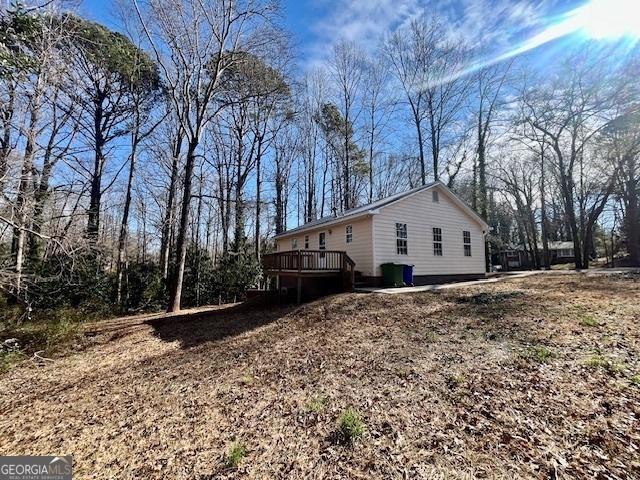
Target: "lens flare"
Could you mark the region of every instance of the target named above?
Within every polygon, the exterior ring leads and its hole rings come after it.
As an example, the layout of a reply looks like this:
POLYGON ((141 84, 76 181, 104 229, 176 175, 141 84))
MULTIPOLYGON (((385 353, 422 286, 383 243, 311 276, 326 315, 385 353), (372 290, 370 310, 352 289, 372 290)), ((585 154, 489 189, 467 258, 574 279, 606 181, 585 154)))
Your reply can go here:
POLYGON ((640 37, 640 2, 637 0, 592 0, 592 1, 574 11, 574 21, 587 36, 597 39, 628 37, 636 38, 640 37))
POLYGON ((417 89, 428 89, 476 72, 482 69, 499 63, 530 51, 550 42, 572 35, 580 35, 595 40, 605 40, 609 39, 618 41, 624 38, 625 48, 630 50, 640 42, 640 0, 592 0, 587 3, 555 18, 549 25, 538 33, 526 39, 512 48, 487 58, 481 58, 471 62, 461 69, 447 76, 433 80, 426 84, 415 85, 417 89))

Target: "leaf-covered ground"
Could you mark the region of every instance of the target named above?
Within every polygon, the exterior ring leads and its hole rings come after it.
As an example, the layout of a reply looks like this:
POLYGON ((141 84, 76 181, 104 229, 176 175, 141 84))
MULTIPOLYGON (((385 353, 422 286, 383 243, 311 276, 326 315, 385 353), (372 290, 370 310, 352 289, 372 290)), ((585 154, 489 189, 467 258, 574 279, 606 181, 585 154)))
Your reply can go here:
POLYGON ((29 362, 0 377, 0 454, 73 454, 76 478, 170 479, 213 478, 441 478, 445 479, 500 478, 640 478, 640 278, 550 274, 445 292, 404 295, 340 295, 302 306, 261 311, 236 308, 187 319, 105 322, 89 330, 84 349, 39 367, 29 362), (365 424, 365 434, 350 444, 339 433, 338 418, 348 409, 353 409, 365 424))

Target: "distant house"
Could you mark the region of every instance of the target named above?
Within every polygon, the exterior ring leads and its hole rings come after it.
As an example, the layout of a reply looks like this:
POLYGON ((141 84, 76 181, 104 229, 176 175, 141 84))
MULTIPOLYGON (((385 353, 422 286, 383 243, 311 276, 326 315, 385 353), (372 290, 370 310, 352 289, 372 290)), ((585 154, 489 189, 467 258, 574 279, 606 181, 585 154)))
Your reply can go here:
POLYGON ((469 279, 483 277, 485 273, 485 234, 488 230, 488 224, 442 183, 438 181, 349 210, 340 215, 318 219, 275 236, 276 254, 268 260, 267 271, 280 275, 287 271, 298 269, 298 274, 304 274, 305 270, 323 270, 328 266, 327 262, 334 262, 337 270, 343 260, 329 256, 344 252, 345 257, 354 262, 355 277, 363 284, 378 285, 382 283, 381 265, 385 263, 409 264, 414 266, 414 284, 424 284, 456 279, 469 279))
POLYGON ((522 245, 514 244, 506 244, 498 251, 492 255, 492 261, 495 266, 500 265, 499 269, 502 271, 509 271, 529 268, 531 264, 529 256, 526 250, 522 245))
POLYGON ((564 263, 570 263, 575 261, 574 246, 573 241, 552 241, 548 243, 548 245, 551 264, 564 263))
MULTIPOLYGON (((531 258, 531 253, 524 246, 515 244, 505 245, 500 251, 493 255, 493 259, 494 263, 500 265, 501 270, 506 271, 528 269, 532 268, 533 262, 531 258)), ((571 263, 575 261, 574 254, 574 247, 572 241, 548 241, 550 263, 554 264, 571 263)), ((539 253, 542 259, 543 252, 542 242, 540 239, 538 243, 539 253)))

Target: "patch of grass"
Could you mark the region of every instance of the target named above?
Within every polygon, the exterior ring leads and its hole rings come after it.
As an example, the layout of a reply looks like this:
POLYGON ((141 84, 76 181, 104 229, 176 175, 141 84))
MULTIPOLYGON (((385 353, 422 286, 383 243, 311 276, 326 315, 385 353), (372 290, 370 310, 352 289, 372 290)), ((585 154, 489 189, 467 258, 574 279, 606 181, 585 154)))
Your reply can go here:
POLYGON ((623 363, 617 362, 609 357, 598 353, 590 357, 585 361, 585 365, 594 368, 601 368, 607 371, 610 375, 614 375, 624 372, 625 366, 623 363))
POLYGON ((350 408, 343 412, 339 418, 338 423, 339 432, 346 441, 350 443, 362 437, 366 430, 365 424, 358 413, 358 412, 350 408))
POLYGON ((245 458, 247 454, 247 450, 245 446, 240 442, 234 442, 225 456, 224 462, 225 468, 236 469, 240 465, 241 461, 245 458))
POLYGON ((632 384, 640 386, 640 374, 637 374, 630 377, 630 380, 632 384))
POLYGON ((325 409, 329 402, 328 397, 314 397, 307 402, 306 408, 308 412, 316 413, 317 414, 321 413, 325 409))
POLYGON ((84 322, 95 320, 95 315, 88 315, 79 310, 68 307, 60 307, 52 310, 40 310, 32 313, 30 319, 24 315, 18 315, 19 310, 13 309, 8 313, 0 311, 0 369, 6 371, 21 358, 30 357, 34 352, 43 351, 46 357, 63 352, 82 339, 84 322), (6 344, 7 340, 13 340, 19 346, 17 354, 15 349, 9 349, 6 344))
POLYGON ((528 359, 531 359, 541 363, 545 363, 556 357, 556 354, 548 348, 544 346, 540 345, 536 345, 527 348, 524 352, 522 356, 528 359))
POLYGON ((583 326, 590 327, 594 327, 599 325, 599 323, 593 315, 589 314, 583 314, 580 319, 580 324, 583 326))
POLYGON ((436 332, 427 332, 424 337, 424 341, 427 343, 435 343, 437 342, 439 338, 438 334, 434 333, 436 332))
POLYGON ((246 386, 253 384, 255 381, 255 377, 251 374, 244 374, 240 379, 240 383, 246 386))
POLYGON ((4 352, 0 352, 0 373, 3 373, 9 370, 17 363, 25 358, 23 354, 17 351, 4 352))
POLYGON ((24 355, 21 351, 20 345, 18 340, 14 338, 4 340, 6 341, 0 343, 0 373, 6 372, 15 364, 24 358, 24 355))

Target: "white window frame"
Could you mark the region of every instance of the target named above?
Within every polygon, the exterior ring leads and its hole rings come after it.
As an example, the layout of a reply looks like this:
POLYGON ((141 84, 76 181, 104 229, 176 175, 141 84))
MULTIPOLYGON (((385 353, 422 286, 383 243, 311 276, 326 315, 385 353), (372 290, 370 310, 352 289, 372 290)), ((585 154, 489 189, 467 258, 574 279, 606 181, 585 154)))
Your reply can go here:
POLYGON ((395 226, 396 232, 396 255, 408 255, 408 227, 406 223, 396 222, 395 226))
POLYGON ((318 237, 318 246, 319 250, 326 250, 326 232, 319 232, 318 237))
POLYGON ((345 230, 345 243, 347 243, 348 244, 353 242, 353 225, 349 224, 351 225, 346 225, 345 230))
POLYGON ((292 250, 297 250, 298 248, 298 241, 297 237, 293 237, 291 241, 292 250))
POLYGON ((443 235, 441 227, 432 227, 433 249, 433 255, 441 257, 443 256, 443 235))
POLYGON ((463 252, 465 257, 471 257, 472 255, 471 240, 471 232, 467 230, 463 231, 463 252))
POLYGON ((309 249, 309 242, 310 240, 309 235, 305 235, 304 238, 304 247, 305 249, 309 249))
POLYGON ((439 203, 439 193, 437 190, 433 190, 432 193, 432 201, 435 203, 439 203))

